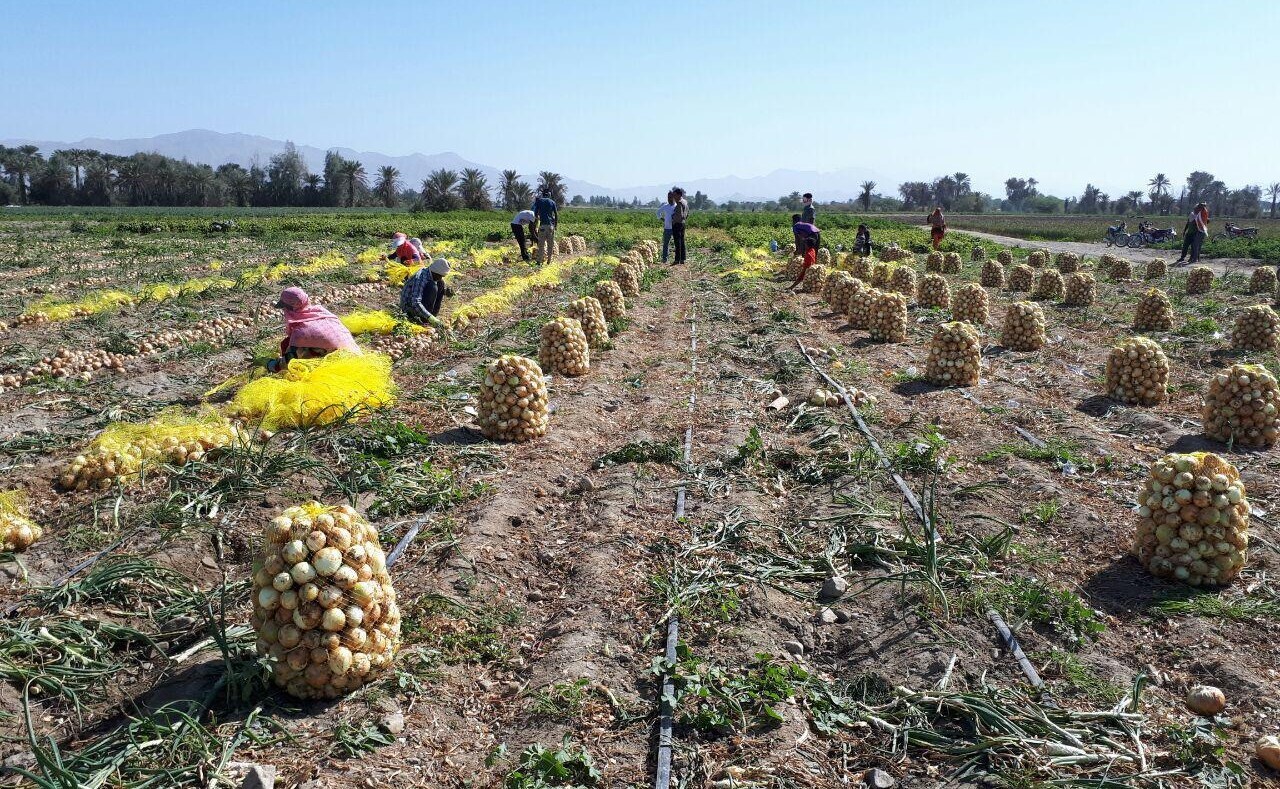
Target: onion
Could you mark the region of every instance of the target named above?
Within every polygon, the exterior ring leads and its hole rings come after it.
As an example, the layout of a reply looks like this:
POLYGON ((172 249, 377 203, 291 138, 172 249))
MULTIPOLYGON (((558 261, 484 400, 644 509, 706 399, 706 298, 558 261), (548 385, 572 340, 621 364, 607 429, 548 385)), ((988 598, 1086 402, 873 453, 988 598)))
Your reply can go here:
POLYGON ((1199 715, 1208 716, 1214 716, 1221 712, 1226 707, 1226 699, 1224 693, 1219 689, 1212 686, 1198 685, 1192 687, 1187 694, 1186 701, 1188 707, 1199 715))
POLYGON ((1258 740, 1255 747, 1255 754, 1262 763, 1273 770, 1280 771, 1280 737, 1273 735, 1265 735, 1258 740))

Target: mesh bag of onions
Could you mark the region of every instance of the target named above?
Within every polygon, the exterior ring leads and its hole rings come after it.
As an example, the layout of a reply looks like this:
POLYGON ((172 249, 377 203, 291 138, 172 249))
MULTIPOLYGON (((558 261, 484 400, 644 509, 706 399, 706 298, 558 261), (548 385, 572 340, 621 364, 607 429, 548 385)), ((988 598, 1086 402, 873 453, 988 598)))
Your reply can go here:
POLYGON ((1226 584, 1237 577, 1247 560, 1250 507, 1238 471, 1229 463, 1213 453, 1167 454, 1151 466, 1147 483, 1138 497, 1138 520, 1132 552, 1149 572, 1159 577, 1176 579, 1194 586, 1226 584))
POLYGON ((1203 294, 1210 292, 1214 278, 1214 273, 1209 267, 1197 266, 1191 269, 1188 275, 1185 292, 1189 295, 1203 294))
POLYGON ((801 290, 804 292, 816 292, 821 293, 825 285, 825 282, 828 276, 828 268, 822 264, 816 264, 811 266, 801 284, 801 290))
POLYGON ((996 257, 996 261, 1000 263, 1003 267, 1007 268, 1013 265, 1013 257, 1011 251, 1003 249, 997 252, 996 257))
POLYGON ((1041 349, 1046 342, 1044 313, 1038 304, 1023 301, 1011 304, 1007 310, 1001 337, 1001 344, 1008 349, 1029 351, 1041 349))
POLYGON ((1277 278, 1276 269, 1268 266, 1260 266, 1254 270, 1251 276, 1248 291, 1251 294, 1265 294, 1269 295, 1274 294, 1277 289, 1277 278))
POLYGON ((906 338, 907 312, 907 300, 902 294, 881 292, 872 303, 868 329, 871 339, 884 342, 903 342, 906 338))
POLYGON ((792 256, 788 261, 784 270, 784 275, 787 280, 793 281, 799 276, 804 264, 803 258, 799 256, 792 256))
POLYGON ((1080 261, 1079 256, 1072 252, 1065 251, 1060 253, 1056 257, 1056 264, 1059 272, 1064 274, 1071 273, 1078 271, 1080 266, 1080 261))
POLYGON ((835 299, 836 295, 840 288, 842 283, 846 278, 850 278, 850 275, 841 271, 833 271, 827 277, 820 292, 820 298, 829 305, 834 307, 835 299))
POLYGON ((130 482, 145 470, 167 464, 178 466, 201 460, 215 450, 241 440, 241 432, 225 417, 212 410, 203 410, 195 414, 188 413, 179 408, 166 409, 145 424, 117 423, 110 425, 94 439, 86 451, 65 467, 57 482, 66 490, 106 489, 117 479, 130 482))
POLYGON ((959 253, 953 252, 948 252, 944 254, 942 268, 943 273, 959 273, 962 269, 963 261, 959 253))
POLYGON ((556 254, 568 255, 573 253, 571 242, 567 237, 561 237, 556 239, 556 254))
POLYGON ((1077 272, 1068 275, 1065 279, 1064 285, 1065 291, 1064 301, 1067 306, 1078 307, 1086 307, 1092 305, 1096 298, 1096 283, 1092 273, 1077 272))
POLYGON ((909 250, 901 248, 895 244, 891 244, 880 251, 880 255, 883 260, 889 262, 893 262, 905 260, 911 260, 915 257, 909 250))
POLYGON ((1132 262, 1124 258, 1115 258, 1112 262, 1107 272, 1111 280, 1116 282, 1129 280, 1133 278, 1133 266, 1132 262))
POLYGON ((941 273, 943 270, 943 253, 939 251, 935 250, 928 253, 925 263, 925 271, 941 273))
POLYGON ((642 279, 647 270, 647 265, 646 260, 637 248, 624 253, 620 259, 632 264, 636 270, 638 277, 642 279))
POLYGON ((1157 258, 1147 262, 1144 275, 1146 280, 1151 280, 1163 278, 1167 273, 1167 261, 1157 258))
POLYGON ((1101 255, 1096 269, 1103 274, 1109 274, 1113 265, 1120 259, 1117 256, 1108 252, 1101 255))
POLYGON ((916 287, 916 280, 915 271, 911 268, 907 266, 898 266, 893 271, 890 277, 888 290, 902 294, 910 298, 915 295, 916 287))
POLYGON ((831 267, 832 258, 830 250, 824 247, 818 249, 816 256, 815 264, 820 264, 826 267, 831 267))
POLYGON ((869 287, 861 287, 850 294, 847 304, 847 322, 853 329, 869 329, 871 320, 872 308, 881 292, 869 287))
POLYGON ((916 298, 919 305, 924 308, 947 308, 950 304, 951 298, 949 285, 945 277, 939 274, 928 274, 920 280, 916 298))
POLYGON ((400 613, 376 529, 349 506, 327 507, 314 501, 288 509, 270 522, 253 569, 253 609, 251 621, 257 634, 257 652, 270 660, 273 681, 291 695, 302 699, 335 698, 362 687, 391 666, 400 643, 400 613))
POLYGON ((868 257, 855 257, 853 261, 850 263, 849 270, 850 275, 857 279, 864 281, 869 281, 874 261, 868 257))
POLYGON ((1274 376, 1262 365, 1236 364, 1212 377, 1202 410, 1203 434, 1212 439, 1245 447, 1256 448, 1273 446, 1280 432, 1280 389, 1274 376))
POLYGON ((607 346, 610 340, 608 328, 600 302, 593 297, 584 297, 568 303, 564 309, 564 314, 579 321, 591 347, 599 349, 607 346))
POLYGON ((0 491, 0 551, 23 551, 42 537, 42 528, 30 518, 27 509, 25 493, 20 490, 0 491))
POLYGON ((1000 288, 1004 286, 1005 282, 1005 276, 1004 265, 998 261, 994 260, 987 260, 983 265, 981 272, 980 284, 985 287, 993 287, 1000 288))
POLYGON ((887 263, 878 263, 872 266, 870 283, 873 287, 884 290, 888 289, 892 273, 896 265, 887 263))
POLYGON ((1280 318, 1271 307, 1264 305, 1256 305, 1242 309, 1235 322, 1231 336, 1231 344, 1234 349, 1242 350, 1269 351, 1276 350, 1278 341, 1277 330, 1280 325, 1280 318))
POLYGON ((545 372, 556 373, 570 377, 585 375, 590 372, 590 362, 589 347, 586 336, 578 320, 562 316, 546 322, 541 329, 539 353, 539 364, 545 372))
POLYGON ((1026 292, 1032 290, 1034 275, 1034 270, 1029 266, 1025 264, 1019 264, 1012 269, 1008 278, 1008 291, 1026 292))
POLYGON ((831 308, 834 313, 842 314, 847 312, 849 308, 849 302, 854 294, 868 287, 860 281, 844 274, 833 288, 831 296, 831 308))
POLYGON ((1046 268, 1050 259, 1050 254, 1048 250, 1039 249, 1031 251, 1028 256, 1027 261, 1027 265, 1037 269, 1046 268))
POLYGON ((1153 406, 1166 400, 1170 365, 1160 345, 1151 339, 1141 337, 1128 339, 1115 346, 1109 353, 1105 366, 1107 396, 1129 405, 1153 406))
POLYGON ((954 321, 963 321, 978 327, 985 325, 989 316, 989 298, 987 292, 982 286, 975 283, 968 283, 959 288, 954 297, 952 307, 952 316, 954 321))
POLYGON ((1139 303, 1135 311, 1135 317, 1133 327, 1135 331, 1167 332, 1173 330, 1173 312, 1171 304, 1167 296, 1160 290, 1153 288, 1148 290, 1139 303))
POLYGON ((1058 300, 1063 298, 1065 291, 1063 280, 1061 274, 1055 270, 1050 269, 1042 272, 1036 283, 1035 289, 1032 298, 1040 300, 1058 300))
POLYGON ((631 261, 621 259, 615 267, 613 277, 624 297, 636 297, 640 295, 640 276, 636 267, 631 261))
POLYGON ((967 322, 955 321, 943 324, 938 328, 931 342, 927 359, 925 377, 928 382, 937 386, 972 386, 978 384, 981 358, 978 330, 967 322))
POLYGON ((534 360, 516 355, 504 355, 488 365, 480 388, 477 412, 477 422, 484 436, 491 439, 520 442, 528 441, 545 435, 548 427, 548 396, 542 370, 534 360))
POLYGON ((595 284, 594 297, 599 301, 606 320, 611 321, 625 316, 626 312, 625 300, 620 287, 615 281, 603 280, 595 284))
POLYGON ((971 250, 971 262, 981 262, 987 259, 986 251, 985 248, 979 245, 974 245, 971 250))

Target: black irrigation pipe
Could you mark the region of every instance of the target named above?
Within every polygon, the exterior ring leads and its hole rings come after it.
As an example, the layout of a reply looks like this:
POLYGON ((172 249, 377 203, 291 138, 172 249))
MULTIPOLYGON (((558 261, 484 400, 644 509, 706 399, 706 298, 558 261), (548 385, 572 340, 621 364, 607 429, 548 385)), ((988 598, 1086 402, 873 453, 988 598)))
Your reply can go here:
MULTIPOLYGON (((674 701, 675 686, 672 678, 669 674, 663 681, 659 703, 659 719, 654 789, 668 789, 670 782, 674 741, 673 737, 674 701)), ((688 401, 689 421, 685 431, 683 451, 685 474, 692 465, 693 418, 696 404, 697 342, 696 303, 692 303, 690 317, 690 351, 691 387, 688 401)), ((679 634, 678 614, 673 611, 668 622, 664 656, 668 664, 675 664, 679 634)), ((679 523, 685 516, 687 488, 683 478, 677 490, 674 512, 674 519, 679 523)))
POLYGON ((936 539, 937 532, 931 517, 925 510, 917 497, 903 478, 893 470, 891 463, 874 435, 855 407, 852 400, 844 386, 826 374, 811 357, 798 336, 796 342, 803 356, 828 385, 838 392, 854 420, 857 427, 877 455, 882 468, 889 473, 895 485, 899 490, 922 524, 936 539))

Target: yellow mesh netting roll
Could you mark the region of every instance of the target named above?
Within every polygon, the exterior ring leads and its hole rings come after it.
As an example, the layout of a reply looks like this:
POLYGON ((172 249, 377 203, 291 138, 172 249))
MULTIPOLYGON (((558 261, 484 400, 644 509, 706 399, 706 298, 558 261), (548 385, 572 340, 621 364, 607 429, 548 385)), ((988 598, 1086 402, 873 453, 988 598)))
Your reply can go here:
POLYGON ((378 311, 363 309, 358 309, 340 317, 341 322, 354 335, 374 334, 385 335, 398 331, 415 334, 423 332, 423 327, 406 321, 399 320, 384 309, 378 311))
POLYGON ((282 374, 252 381, 241 388, 230 403, 230 414, 274 431, 281 428, 323 425, 340 420, 353 413, 383 407, 394 402, 395 387, 391 377, 391 359, 386 355, 374 353, 355 354, 343 351, 337 351, 319 359, 294 359, 282 374))

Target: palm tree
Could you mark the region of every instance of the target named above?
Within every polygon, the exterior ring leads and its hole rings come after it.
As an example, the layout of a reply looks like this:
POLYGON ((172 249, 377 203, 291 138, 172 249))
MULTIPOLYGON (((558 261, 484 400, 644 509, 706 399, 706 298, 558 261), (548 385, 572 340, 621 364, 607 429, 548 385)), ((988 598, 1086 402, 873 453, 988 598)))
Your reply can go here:
POLYGON ((531 206, 534 199, 533 189, 530 185, 523 181, 517 181, 514 186, 512 194, 513 200, 512 207, 517 208, 524 206, 531 206))
POLYGON ((13 149, 9 149, 9 158, 6 168, 13 172, 16 178, 16 184, 18 191, 19 203, 23 204, 27 203, 27 179, 42 162, 37 145, 24 145, 13 149))
POLYGON ((308 173, 302 178, 303 190, 302 190, 304 202, 307 206, 319 206, 323 182, 323 178, 320 174, 314 173, 308 173))
POLYGON ((395 206, 398 198, 400 172, 395 166, 387 165, 379 168, 378 175, 378 180, 375 185, 374 190, 386 208, 391 208, 395 206))
POLYGON ((872 193, 877 184, 873 181, 865 181, 860 184, 861 192, 859 199, 862 205, 864 211, 869 211, 872 199, 872 193))
POLYGON ((442 168, 434 171, 423 181, 421 201, 424 207, 430 210, 444 212, 456 210, 460 207, 461 201, 456 192, 458 176, 456 172, 442 168))
POLYGON ((347 206, 352 208, 356 202, 357 189, 362 192, 367 189, 366 171, 362 163, 357 160, 343 160, 340 171, 342 179, 347 185, 347 206))
POLYGON ((144 186, 145 177, 141 163, 135 157, 129 157, 118 162, 116 168, 118 184, 129 194, 127 200, 130 205, 136 205, 140 204, 144 186))
POLYGON ((1135 190, 1127 193, 1126 196, 1131 203, 1133 207, 1134 212, 1139 212, 1141 209, 1141 199, 1143 195, 1142 190, 1135 190))
POLYGON ((1270 212, 1270 218, 1274 219, 1276 215, 1277 199, 1280 195, 1280 181, 1272 184, 1268 187, 1267 194, 1271 199, 1270 212))
POLYGON ((503 170, 501 173, 499 189, 502 207, 507 210, 513 210, 523 206, 526 201, 519 201, 517 198, 518 186, 522 183, 516 170, 503 170))
POLYGON ((467 168, 462 171, 462 178, 459 187, 459 192, 466 208, 473 210, 480 210, 487 211, 492 209, 492 202, 487 190, 486 178, 480 170, 473 168, 467 168))
POLYGON ((952 177, 955 183, 955 192, 956 196, 963 196, 968 194, 972 191, 970 175, 962 172, 955 172, 952 177))
POLYGON ((549 190, 552 198, 559 205, 564 205, 566 200, 565 188, 562 177, 558 174, 550 171, 541 171, 539 174, 539 190, 549 190))
POLYGON ((194 168, 187 176, 187 181, 199 206, 204 207, 209 205, 209 198, 210 192, 216 181, 212 168, 206 165, 194 168))

